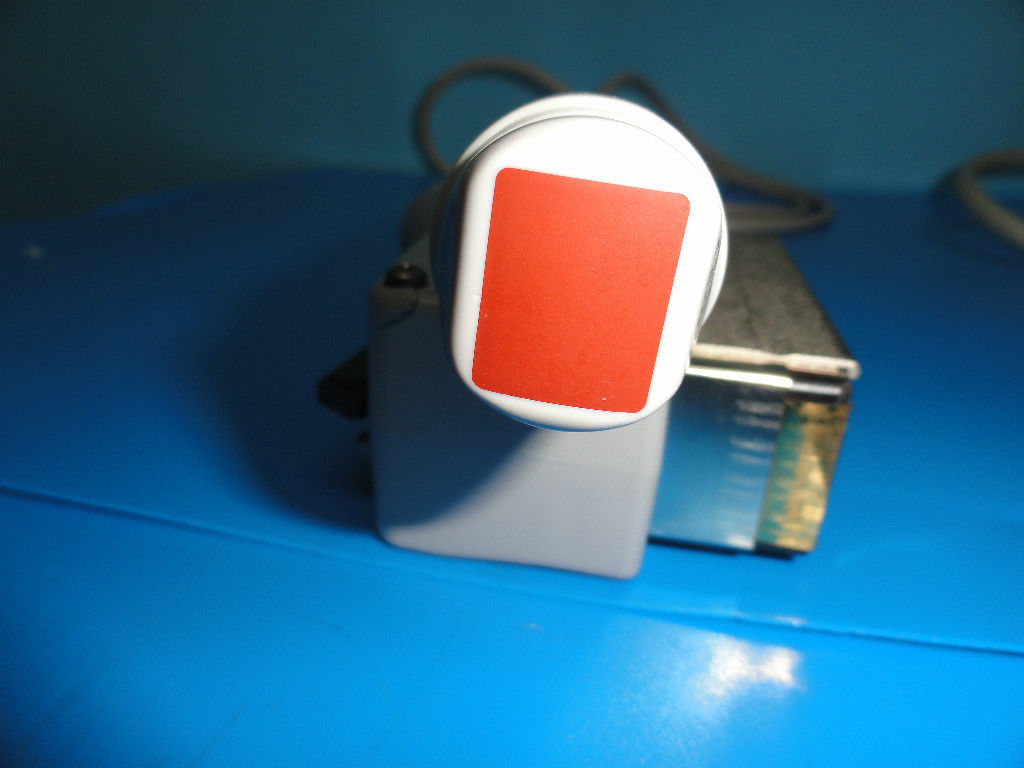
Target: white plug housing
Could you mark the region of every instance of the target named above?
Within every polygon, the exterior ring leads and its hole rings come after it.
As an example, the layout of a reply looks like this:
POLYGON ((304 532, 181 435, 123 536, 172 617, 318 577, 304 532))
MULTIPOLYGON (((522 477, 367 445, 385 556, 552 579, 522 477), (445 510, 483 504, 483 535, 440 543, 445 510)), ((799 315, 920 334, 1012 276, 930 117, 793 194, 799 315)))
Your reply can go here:
POLYGON ((448 352, 462 383, 489 405, 518 420, 547 428, 585 431, 623 426, 644 418, 666 403, 681 384, 696 334, 718 295, 726 264, 727 239, 722 202, 713 178, 694 147, 672 126, 646 109, 618 98, 588 94, 567 94, 539 100, 516 110, 488 128, 463 154, 451 175, 432 242, 432 272, 441 297, 448 352))

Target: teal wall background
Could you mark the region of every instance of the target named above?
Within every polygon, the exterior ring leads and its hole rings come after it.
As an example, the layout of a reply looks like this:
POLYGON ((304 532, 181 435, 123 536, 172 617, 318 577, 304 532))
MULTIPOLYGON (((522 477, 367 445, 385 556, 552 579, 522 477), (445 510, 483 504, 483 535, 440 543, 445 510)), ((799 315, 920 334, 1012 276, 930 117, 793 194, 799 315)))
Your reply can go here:
MULTIPOLYGON (((824 189, 925 188, 958 159, 984 149, 1024 144, 1024 1, 1007 0, 927 2, 867 0, 863 2, 626 2, 622 0, 539 0, 530 4, 293 0, 289 2, 155 0, 151 2, 0 0, 0 216, 59 213, 168 185, 325 164, 416 170, 421 167, 410 138, 410 114, 418 94, 439 70, 475 54, 524 56, 583 90, 624 68, 639 69, 658 82, 690 123, 718 148, 765 172, 824 189)), ((523 99, 524 93, 498 82, 470 84, 442 102, 436 128, 452 153, 491 120, 523 99)))

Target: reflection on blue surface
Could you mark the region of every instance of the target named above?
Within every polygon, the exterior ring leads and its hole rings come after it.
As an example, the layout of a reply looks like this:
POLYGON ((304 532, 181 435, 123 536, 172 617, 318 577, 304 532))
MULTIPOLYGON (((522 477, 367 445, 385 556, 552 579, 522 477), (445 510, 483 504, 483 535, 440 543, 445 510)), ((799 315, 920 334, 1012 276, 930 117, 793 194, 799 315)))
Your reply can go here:
POLYGON ((781 693, 797 687, 796 668, 800 657, 794 650, 781 647, 760 647, 725 636, 716 636, 709 641, 711 657, 705 675, 699 679, 695 692, 704 695, 705 700, 717 699, 727 702, 754 689, 775 688, 781 693))
POLYGON ((709 748, 730 738, 728 728, 755 711, 763 714, 769 721, 798 704, 789 698, 799 694, 805 687, 799 672, 801 654, 794 649, 782 646, 752 642, 725 634, 700 632, 683 635, 686 644, 675 648, 672 652, 651 658, 651 664, 660 665, 664 673, 675 680, 669 709, 679 716, 694 719, 694 734, 709 748))

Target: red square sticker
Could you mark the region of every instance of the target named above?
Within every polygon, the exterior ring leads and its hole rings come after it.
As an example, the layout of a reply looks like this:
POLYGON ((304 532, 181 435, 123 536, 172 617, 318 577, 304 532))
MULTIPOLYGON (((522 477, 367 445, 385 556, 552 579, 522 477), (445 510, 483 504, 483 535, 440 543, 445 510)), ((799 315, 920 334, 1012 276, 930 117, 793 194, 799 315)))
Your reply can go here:
POLYGON ((689 201, 684 195, 505 167, 496 176, 472 372, 473 382, 483 390, 549 403, 606 411, 637 413, 646 404, 689 211, 689 201))

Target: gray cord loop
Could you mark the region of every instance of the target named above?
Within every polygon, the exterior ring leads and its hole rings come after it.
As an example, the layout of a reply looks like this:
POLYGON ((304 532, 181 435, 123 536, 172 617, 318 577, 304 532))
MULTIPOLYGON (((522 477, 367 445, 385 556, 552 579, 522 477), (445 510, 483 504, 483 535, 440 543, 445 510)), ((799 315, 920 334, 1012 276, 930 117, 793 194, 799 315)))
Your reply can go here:
POLYGON ((1004 150, 983 154, 973 158, 953 172, 952 187, 967 209, 988 229, 1018 248, 1024 249, 1024 219, 996 201, 982 190, 978 182, 980 175, 1024 173, 1024 150, 1004 150))
MULTIPOLYGON (((781 233, 803 231, 818 228, 828 223, 832 216, 832 209, 824 198, 808 190, 779 182, 746 169, 717 152, 696 135, 648 79, 636 73, 626 72, 610 78, 597 91, 610 95, 624 89, 635 90, 651 103, 657 112, 685 136, 698 149, 717 181, 774 201, 779 204, 729 203, 725 205, 729 230, 734 233, 747 232, 781 233)), ((470 60, 443 73, 425 91, 416 108, 414 126, 417 145, 431 168, 439 173, 449 173, 451 165, 438 150, 430 128, 430 118, 440 96, 455 83, 467 77, 477 75, 495 75, 515 79, 546 93, 562 93, 570 90, 567 85, 535 66, 513 58, 494 57, 470 60)))
POLYGON ((808 230, 824 226, 832 217, 831 207, 824 198, 800 187, 785 184, 742 167, 718 152, 700 138, 676 112, 668 101, 647 78, 637 73, 625 72, 611 78, 599 87, 599 92, 610 95, 627 88, 637 91, 650 101, 657 111, 696 147, 717 181, 777 201, 783 205, 746 204, 726 203, 728 227, 733 233, 750 232, 765 232, 778 233, 808 230))
POLYGON ((568 86, 539 68, 526 62, 511 58, 497 57, 488 57, 470 60, 454 67, 436 78, 423 94, 417 106, 414 121, 414 131, 417 144, 432 170, 445 174, 453 168, 436 146, 430 126, 430 119, 436 103, 442 94, 458 81, 474 75, 497 75, 517 80, 548 94, 566 92, 570 90, 568 86))

